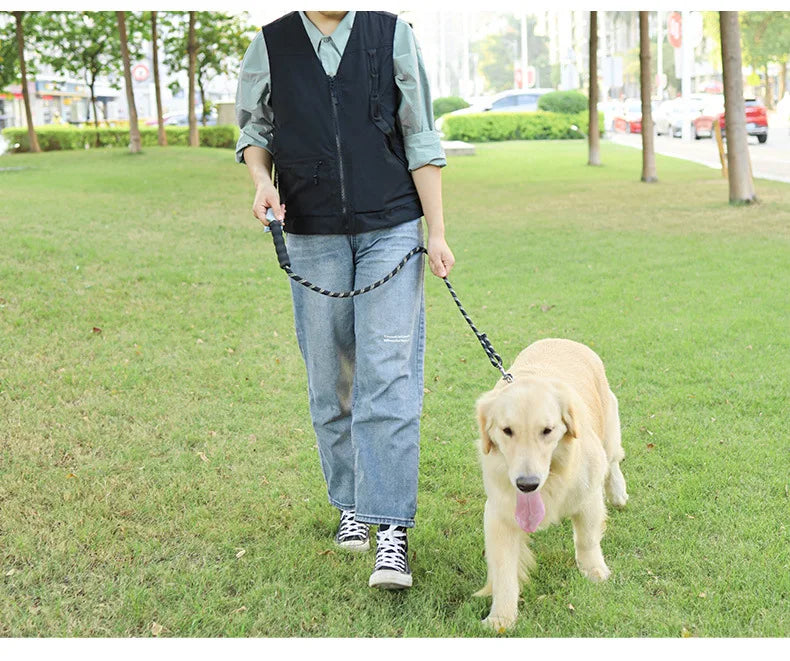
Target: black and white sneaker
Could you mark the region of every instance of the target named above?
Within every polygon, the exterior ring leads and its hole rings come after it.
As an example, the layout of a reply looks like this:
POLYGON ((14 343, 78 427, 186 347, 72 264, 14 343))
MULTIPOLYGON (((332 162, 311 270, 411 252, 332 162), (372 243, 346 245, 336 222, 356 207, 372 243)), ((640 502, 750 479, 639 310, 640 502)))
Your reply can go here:
POLYGON ((412 587, 412 576, 408 561, 408 552, 407 531, 406 527, 380 525, 376 537, 377 547, 374 570, 369 580, 369 586, 383 589, 396 590, 412 587))
POLYGON ((341 510, 339 527, 335 539, 336 545, 346 550, 357 552, 363 552, 369 550, 370 546, 369 535, 369 525, 355 521, 355 510, 341 510))

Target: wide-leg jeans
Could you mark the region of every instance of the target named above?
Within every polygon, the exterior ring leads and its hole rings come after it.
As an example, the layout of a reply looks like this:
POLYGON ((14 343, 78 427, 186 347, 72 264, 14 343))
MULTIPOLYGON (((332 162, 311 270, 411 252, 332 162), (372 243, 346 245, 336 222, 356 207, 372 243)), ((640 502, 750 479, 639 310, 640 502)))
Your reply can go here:
MULTIPOLYGON (((423 368, 425 344, 424 254, 413 256, 398 274, 379 288, 350 299, 329 298, 291 281, 296 333, 307 371, 310 410, 330 503, 340 509, 355 509, 357 520, 372 524, 387 524, 413 527, 416 512, 419 453, 419 430, 423 396, 423 368)), ((293 271, 327 290, 350 290, 363 287, 385 276, 415 245, 422 245, 422 225, 419 219, 384 229, 352 235, 288 235, 288 248, 293 271)))

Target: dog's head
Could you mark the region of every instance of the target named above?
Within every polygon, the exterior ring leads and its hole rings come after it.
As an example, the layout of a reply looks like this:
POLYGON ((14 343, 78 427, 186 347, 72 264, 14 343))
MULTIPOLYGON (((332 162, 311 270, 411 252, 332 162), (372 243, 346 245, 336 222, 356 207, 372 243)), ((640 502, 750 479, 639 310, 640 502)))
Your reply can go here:
POLYGON ((525 493, 540 489, 548 477, 553 455, 561 443, 570 443, 577 437, 580 406, 576 392, 561 381, 535 378, 518 380, 501 388, 490 391, 482 395, 477 401, 477 414, 481 440, 481 450, 485 455, 494 452, 501 453, 507 467, 508 477, 513 486, 525 493))

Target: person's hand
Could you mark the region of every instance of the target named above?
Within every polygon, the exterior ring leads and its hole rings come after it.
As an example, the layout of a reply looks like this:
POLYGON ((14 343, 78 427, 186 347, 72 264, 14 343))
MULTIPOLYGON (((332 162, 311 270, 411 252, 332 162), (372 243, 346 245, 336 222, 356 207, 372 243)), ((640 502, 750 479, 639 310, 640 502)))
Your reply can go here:
POLYGON ((454 256, 443 236, 429 236, 427 251, 430 269, 434 275, 440 278, 447 277, 455 262, 454 256))
POLYGON ((253 214, 263 225, 268 227, 269 221, 266 217, 267 209, 272 208, 276 218, 285 224, 285 205, 280 204, 279 194, 277 190, 271 182, 266 182, 257 186, 252 209, 253 214))

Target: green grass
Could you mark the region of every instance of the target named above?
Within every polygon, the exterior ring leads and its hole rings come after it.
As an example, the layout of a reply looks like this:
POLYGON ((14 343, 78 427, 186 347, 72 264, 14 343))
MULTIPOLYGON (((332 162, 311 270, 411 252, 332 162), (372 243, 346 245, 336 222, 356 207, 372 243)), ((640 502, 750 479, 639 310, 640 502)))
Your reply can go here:
MULTIPOLYGON (((172 147, 132 156, 121 150, 14 155, 0 161, 0 181, 0 636, 150 636, 156 622, 163 636, 488 636, 479 624, 490 603, 470 596, 485 580, 482 526, 484 494, 475 452, 474 402, 498 377, 439 280, 427 280, 428 332, 418 523, 410 538, 415 587, 405 594, 378 593, 366 587, 373 560, 332 551, 336 512, 328 505, 307 408, 305 375, 293 332, 289 286, 253 216, 247 172, 228 151, 172 147)), ((584 142, 480 145, 477 156, 453 158, 443 175, 448 239, 458 259, 451 279, 469 313, 508 363, 533 339, 558 335, 588 343, 602 356, 621 408, 630 504, 612 513, 602 549, 614 576, 605 585, 591 585, 575 568, 569 523, 532 536, 538 567, 524 589, 515 636, 780 637, 790 633, 790 590, 788 368, 790 361, 790 185, 758 181, 759 205, 729 207, 726 183, 715 170, 658 156, 659 184, 641 184, 639 152, 603 144, 603 168, 587 168, 584 142)))

